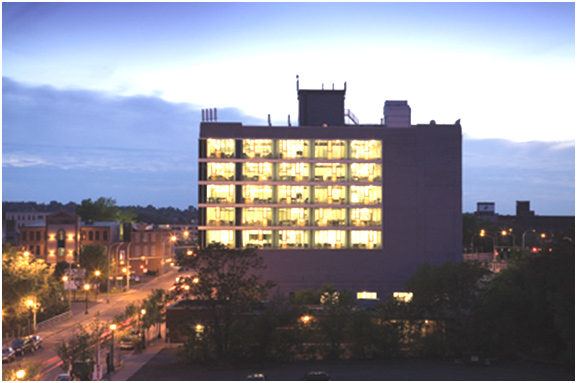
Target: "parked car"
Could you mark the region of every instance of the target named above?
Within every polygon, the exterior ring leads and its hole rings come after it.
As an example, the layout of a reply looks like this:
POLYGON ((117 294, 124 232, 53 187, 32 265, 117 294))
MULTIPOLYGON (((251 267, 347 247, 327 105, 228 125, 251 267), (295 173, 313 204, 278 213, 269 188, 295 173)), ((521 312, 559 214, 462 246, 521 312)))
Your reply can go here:
POLYGON ((265 374, 261 373, 254 373, 256 374, 251 374, 246 377, 245 380, 248 381, 264 381, 268 380, 265 374))
POLYGON ((120 340, 119 345, 120 349, 134 349, 134 342, 133 338, 129 337, 125 337, 120 340))
POLYGON ((331 380, 329 375, 327 372, 321 371, 310 371, 305 374, 304 380, 311 381, 324 381, 331 380))
POLYGON ((15 360, 16 354, 13 348, 11 347, 3 347, 2 352, 2 360, 3 364, 5 362, 10 363, 15 360))
POLYGON ((32 335, 32 336, 27 337, 31 339, 34 346, 34 349, 37 350, 42 346, 43 339, 38 335, 32 335))
POLYGON ((56 379, 56 381, 69 381, 71 380, 69 375, 65 373, 61 374, 60 373, 56 379))
POLYGON ((30 353, 34 351, 35 350, 34 345, 32 341, 29 337, 25 337, 27 338, 14 339, 11 344, 11 346, 14 350, 17 356, 18 355, 23 355, 26 353, 30 353))

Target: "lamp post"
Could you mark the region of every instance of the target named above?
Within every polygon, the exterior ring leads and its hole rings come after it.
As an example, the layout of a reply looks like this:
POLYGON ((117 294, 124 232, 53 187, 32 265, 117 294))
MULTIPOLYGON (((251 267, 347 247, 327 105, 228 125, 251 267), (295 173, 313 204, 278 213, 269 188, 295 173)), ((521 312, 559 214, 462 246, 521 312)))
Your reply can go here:
POLYGON ((28 299, 27 302, 26 301, 28 307, 30 308, 31 314, 33 317, 33 322, 32 326, 31 333, 35 333, 36 331, 36 304, 34 300, 32 299, 28 299))
POLYGON ((84 285, 84 290, 86 291, 85 306, 85 315, 88 314, 88 294, 90 287, 91 286, 87 283, 85 284, 84 285))
POLYGON ((97 280, 97 282, 95 285, 95 290, 94 288, 95 294, 95 302, 98 302, 97 297, 100 284, 99 280, 100 280, 101 271, 97 270, 94 273, 95 276, 97 280))
POLYGON ((493 243, 493 254, 494 260, 495 260, 497 256, 496 251, 496 244, 495 237, 487 234, 486 233, 484 229, 482 229, 479 235, 482 237, 489 237, 492 239, 493 243))
POLYGON ((107 303, 111 302, 110 301, 110 281, 111 275, 110 264, 111 256, 112 251, 115 246, 119 246, 123 244, 123 242, 118 242, 114 244, 113 244, 109 249, 107 260, 108 266, 107 285, 107 303))
POLYGON ((146 347, 146 340, 144 332, 144 315, 146 314, 146 310, 144 308, 140 310, 141 318, 140 325, 141 323, 141 334, 142 348, 145 349, 146 347))
POLYGON ((115 371, 114 364, 114 332, 116 329, 116 324, 111 324, 109 328, 110 328, 111 332, 111 338, 110 355, 109 360, 110 366, 110 370, 111 372, 115 371))

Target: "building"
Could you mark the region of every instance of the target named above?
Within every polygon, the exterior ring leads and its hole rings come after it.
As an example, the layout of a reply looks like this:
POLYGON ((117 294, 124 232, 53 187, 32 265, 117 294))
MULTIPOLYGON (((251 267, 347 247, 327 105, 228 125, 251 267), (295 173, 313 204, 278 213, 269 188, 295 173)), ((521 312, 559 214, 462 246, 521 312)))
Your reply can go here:
POLYGON ((344 107, 346 88, 342 90, 300 90, 297 83, 299 106, 299 126, 245 126, 241 123, 203 121, 200 126, 199 149, 199 214, 198 233, 200 247, 216 241, 237 248, 255 246, 268 266, 262 277, 275 281, 275 293, 289 293, 304 289, 317 289, 327 282, 337 288, 372 293, 380 298, 395 291, 403 291, 406 279, 424 262, 435 264, 461 260, 461 193, 461 175, 462 139, 460 123, 445 125, 432 123, 412 125, 410 121, 411 109, 406 101, 386 101, 384 123, 362 125, 345 123, 345 114, 352 115, 344 107))
POLYGON ((44 224, 46 217, 49 213, 41 212, 6 212, 3 221, 3 244, 8 242, 16 246, 19 243, 20 227, 32 225, 44 224))

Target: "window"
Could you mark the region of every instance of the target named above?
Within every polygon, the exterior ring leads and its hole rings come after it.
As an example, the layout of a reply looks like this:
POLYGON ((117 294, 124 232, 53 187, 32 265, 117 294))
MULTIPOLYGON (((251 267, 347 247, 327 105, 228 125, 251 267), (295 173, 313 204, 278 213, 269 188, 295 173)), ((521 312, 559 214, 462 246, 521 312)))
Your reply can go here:
POLYGON ((367 230, 352 230, 351 233, 351 247, 354 249, 374 249, 382 247, 381 235, 381 231, 367 230))
POLYGON ((337 163, 316 163, 314 169, 314 181, 323 181, 342 182, 346 181, 346 168, 345 164, 337 163))
POLYGON ((315 148, 315 158, 332 159, 342 159, 346 158, 346 141, 340 140, 318 140, 314 142, 315 148))
POLYGON ((309 179, 309 168, 310 168, 308 163, 279 163, 278 172, 278 176, 279 180, 284 181, 301 181, 309 179))
POLYGON ((254 181, 263 181, 272 180, 272 163, 257 163, 243 163, 243 167, 242 171, 243 176, 243 180, 254 181))
POLYGON ((350 187, 350 204, 381 204, 382 186, 358 186, 354 185, 350 187))
POLYGON ((381 208, 355 208, 351 210, 351 225, 356 226, 381 226, 382 222, 381 208))
POLYGON ((319 231, 314 231, 314 248, 331 249, 337 249, 346 247, 346 231, 326 230, 319 231))
POLYGON ((380 159, 382 154, 382 146, 381 141, 375 140, 353 140, 350 144, 350 158, 355 159, 369 160, 374 159, 380 159))
POLYGON ((309 208, 278 208, 278 226, 308 226, 309 222, 309 208))
POLYGON ((277 189, 278 199, 278 204, 305 204, 309 203, 310 197, 309 191, 310 191, 309 186, 299 186, 283 185, 279 185, 277 189))
POLYGON ((89 231, 88 234, 89 240, 92 241, 94 236, 93 233, 93 231, 89 231))
POLYGON ((370 292, 364 291, 362 292, 357 292, 357 299, 363 299, 376 300, 377 298, 377 293, 375 292, 370 292))
POLYGON ((207 158, 230 158, 234 157, 234 148, 235 144, 233 139, 207 139, 207 158))
POLYGON ((234 203, 235 193, 234 185, 208 185, 207 187, 208 199, 207 203, 234 203))
POLYGON ((351 181, 355 182, 359 181, 364 182, 376 182, 381 181, 381 164, 371 163, 352 163, 351 166, 351 181))
POLYGON ((36 233, 36 241, 40 241, 41 239, 41 233, 42 232, 38 231, 36 233))
POLYGON ((22 236, 22 240, 25 241, 27 241, 27 233, 26 231, 22 231, 21 236, 22 236))
POLYGON ((108 240, 108 233, 105 229, 105 231, 103 231, 103 240, 106 241, 108 240))
POLYGON ((233 181, 235 177, 235 163, 207 163, 207 179, 214 181, 233 181))
POLYGON ((234 230, 206 230, 206 239, 208 244, 215 242, 216 243, 221 243, 231 248, 234 248, 235 242, 235 234, 234 230))
POLYGON ((98 231, 95 231, 95 240, 98 241, 100 240, 100 231, 96 230, 98 231))
POLYGON ((279 248, 308 248, 310 240, 310 231, 294 230, 279 230, 279 248))
POLYGON ((242 208, 242 226, 271 226, 272 222, 272 208, 258 208, 251 207, 247 208, 242 208))
POLYGON ((246 247, 268 248, 272 247, 272 230, 244 230, 242 233, 242 245, 246 247))
POLYGON ((277 149, 279 154, 279 158, 288 159, 309 158, 309 142, 306 140, 279 140, 277 144, 278 145, 277 149))
POLYGON ((273 191, 272 186, 268 185, 243 185, 243 193, 244 203, 249 204, 262 204, 267 203, 269 204, 273 202, 273 191))
POLYGON ((346 226, 346 209, 317 208, 319 209, 315 209, 314 217, 316 226, 346 226))
POLYGON ((235 208, 215 207, 208 207, 206 211, 207 226, 234 226, 235 216, 235 208))
POLYGON ((346 186, 334 186, 330 185, 328 186, 317 186, 314 188, 315 198, 315 203, 322 204, 346 204, 346 186))
POLYGON ((248 158, 252 159, 257 158, 272 158, 273 141, 269 139, 244 139, 243 142, 243 158, 248 158))

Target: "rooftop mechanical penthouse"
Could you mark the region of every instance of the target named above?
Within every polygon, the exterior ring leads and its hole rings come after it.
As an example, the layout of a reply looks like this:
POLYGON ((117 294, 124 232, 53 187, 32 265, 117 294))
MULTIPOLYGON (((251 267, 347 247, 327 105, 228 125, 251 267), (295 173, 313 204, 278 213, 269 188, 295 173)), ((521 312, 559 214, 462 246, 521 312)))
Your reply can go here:
POLYGON ((462 183, 461 175, 462 139, 460 122, 448 125, 434 123, 411 125, 411 110, 406 101, 386 101, 382 124, 360 124, 344 107, 346 88, 342 90, 302 90, 297 85, 299 106, 299 126, 245 126, 240 123, 202 122, 200 127, 199 150, 199 240, 201 247, 216 241, 232 247, 256 247, 268 266, 263 276, 276 282, 274 293, 289 293, 304 289, 317 289, 326 283, 338 289, 349 288, 363 296, 383 298, 394 291, 404 291, 405 280, 424 262, 435 264, 461 260, 461 205, 462 183), (352 123, 344 122, 347 114, 352 123))

